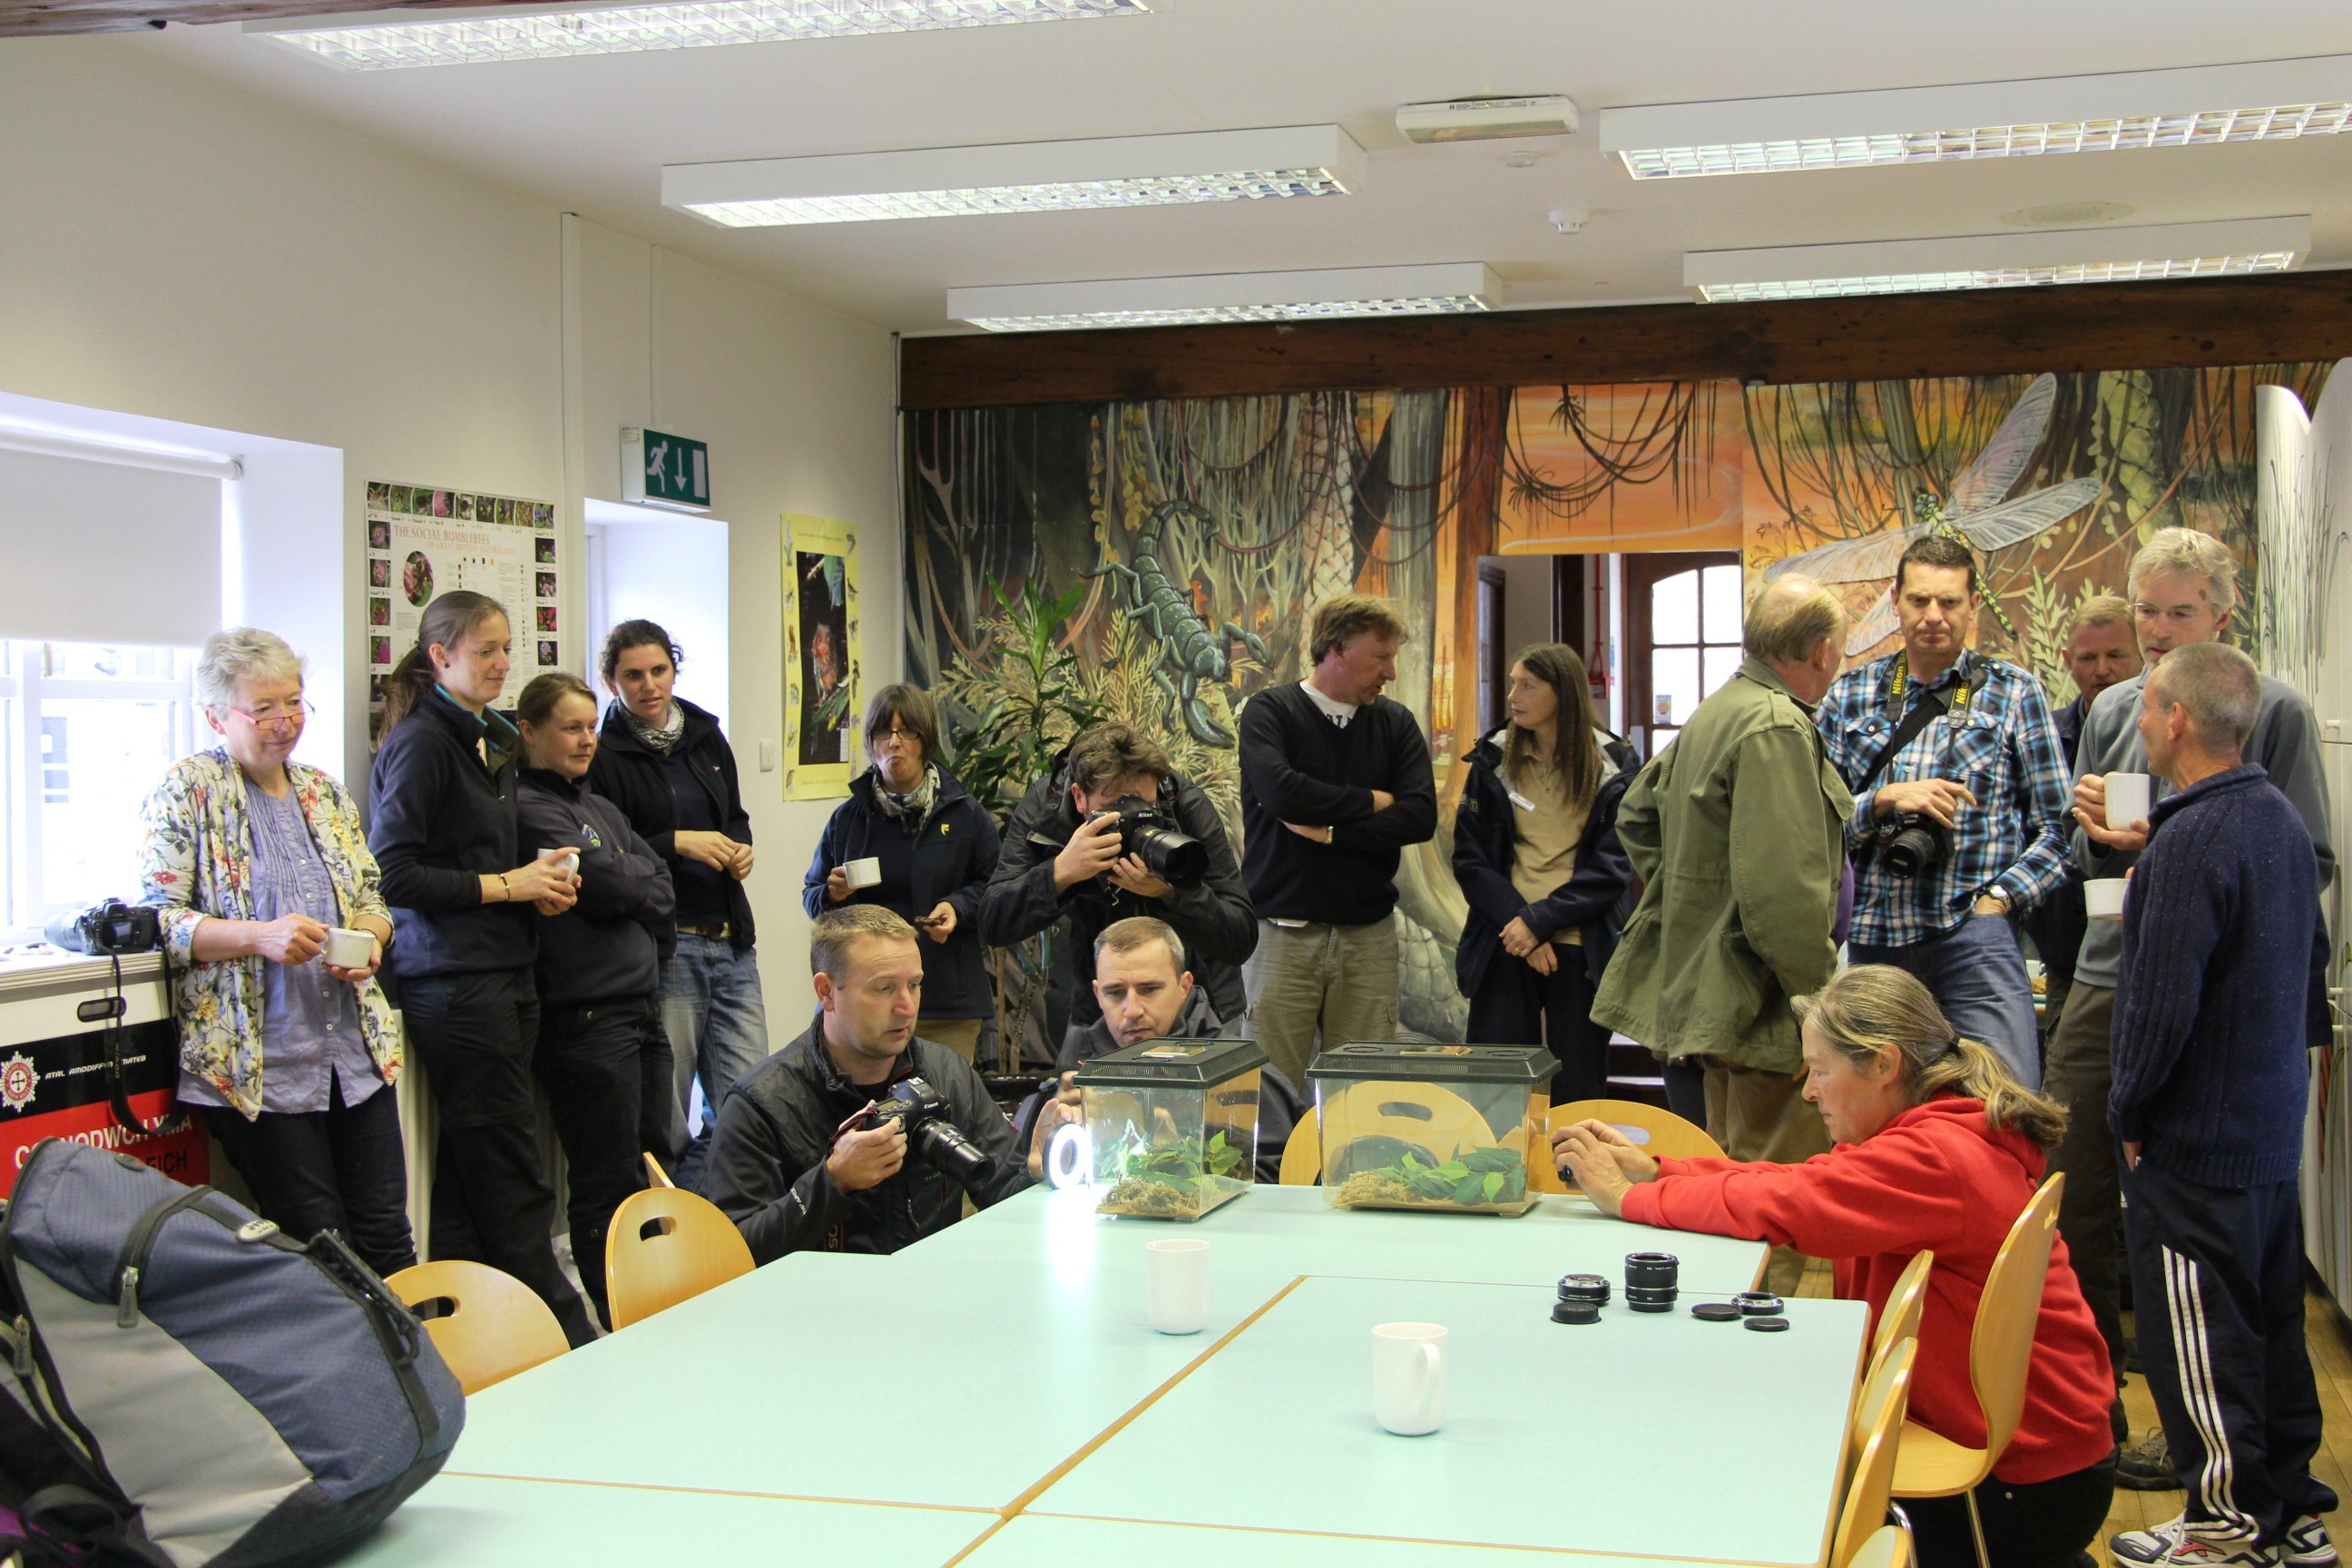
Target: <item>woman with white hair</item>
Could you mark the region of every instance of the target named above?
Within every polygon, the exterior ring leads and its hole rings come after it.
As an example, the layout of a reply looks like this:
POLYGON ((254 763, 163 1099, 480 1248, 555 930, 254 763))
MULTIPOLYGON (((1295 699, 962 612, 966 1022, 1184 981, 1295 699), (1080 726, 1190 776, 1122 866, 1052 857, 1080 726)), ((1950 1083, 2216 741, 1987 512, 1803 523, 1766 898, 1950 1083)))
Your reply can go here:
POLYGON ((309 715, 300 658, 275 634, 241 626, 213 634, 202 647, 195 673, 202 714, 220 743, 174 763, 143 806, 142 902, 157 908, 173 973, 174 1009, 181 1033, 180 1104, 200 1110, 252 1191, 258 1212, 298 1240, 333 1230, 380 1275, 415 1263, 395 1093, 402 1049, 375 974, 394 930, 354 801, 326 772, 290 760, 309 715), (373 939, 364 963, 342 968, 324 959, 329 928, 362 930, 373 939))

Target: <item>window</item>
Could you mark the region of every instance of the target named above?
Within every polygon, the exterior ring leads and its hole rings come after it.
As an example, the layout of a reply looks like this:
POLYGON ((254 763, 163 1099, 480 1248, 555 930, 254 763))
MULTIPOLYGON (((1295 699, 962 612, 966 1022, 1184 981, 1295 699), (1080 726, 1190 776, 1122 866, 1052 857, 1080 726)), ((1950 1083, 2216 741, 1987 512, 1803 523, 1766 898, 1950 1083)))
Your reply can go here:
POLYGON ((0 641, 0 813, 7 823, 7 867, 0 899, 0 928, 25 936, 51 916, 110 897, 136 897, 141 805, 169 764, 194 750, 194 649, 116 644, 0 641))
POLYGON ((1726 552, 1680 552, 1627 556, 1629 693, 1639 705, 1627 714, 1629 727, 1648 731, 1647 755, 1654 755, 1670 741, 1702 700, 1729 679, 1742 663, 1743 585, 1738 555, 1726 552))

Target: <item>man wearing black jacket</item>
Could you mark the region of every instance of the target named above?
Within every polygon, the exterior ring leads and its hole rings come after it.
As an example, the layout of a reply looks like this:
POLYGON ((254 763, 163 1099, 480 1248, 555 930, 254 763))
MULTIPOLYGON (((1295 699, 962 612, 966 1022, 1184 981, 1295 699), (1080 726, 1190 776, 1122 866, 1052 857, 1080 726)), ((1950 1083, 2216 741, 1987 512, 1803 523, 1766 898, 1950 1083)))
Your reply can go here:
POLYGON ((1124 919, 1149 915, 1175 929, 1193 960, 1193 972, 1221 1016, 1237 1019, 1245 1004, 1239 967, 1259 941, 1255 918, 1222 820, 1202 790, 1174 770, 1162 748, 1128 724, 1113 721, 1087 731, 1073 741, 1048 776, 1034 783, 1010 818, 997 868, 981 904, 981 938, 990 945, 1009 946, 1070 916, 1070 940, 1080 983, 1072 1003, 1070 1035, 1078 1036, 1102 1015, 1093 989, 1096 938, 1110 924, 1124 919), (1201 882, 1177 889, 1155 876, 1138 856, 1123 856, 1114 803, 1129 795, 1157 805, 1207 851, 1208 869, 1201 882))
POLYGON ((1041 1165, 1034 1148, 1024 1164, 1010 1127, 975 1071, 950 1050, 914 1035, 922 986, 922 957, 914 928, 895 912, 876 905, 849 904, 826 910, 814 924, 810 954, 821 1011, 809 1030, 735 1085, 722 1103, 705 1175, 705 1192, 737 1225, 758 1264, 805 1248, 889 1254, 954 1222, 965 1193, 984 1208, 1032 1184, 1041 1165), (903 1121, 894 1118, 871 1130, 850 1126, 900 1082, 919 1076, 948 1101, 948 1121, 986 1157, 978 1174, 961 1189, 911 1150, 903 1121))
POLYGON ((1309 647, 1312 673, 1299 684, 1266 688, 1251 698, 1240 717, 1245 883, 1260 921, 1259 942, 1247 973, 1249 1032, 1286 1077, 1302 1085, 1319 1035, 1325 1042, 1391 1039, 1395 1034, 1400 969, 1393 909, 1402 848, 1432 838, 1437 819, 1430 748, 1412 713, 1380 692, 1396 675, 1396 653, 1409 632, 1391 602, 1352 593, 1328 600, 1315 611, 1309 647))

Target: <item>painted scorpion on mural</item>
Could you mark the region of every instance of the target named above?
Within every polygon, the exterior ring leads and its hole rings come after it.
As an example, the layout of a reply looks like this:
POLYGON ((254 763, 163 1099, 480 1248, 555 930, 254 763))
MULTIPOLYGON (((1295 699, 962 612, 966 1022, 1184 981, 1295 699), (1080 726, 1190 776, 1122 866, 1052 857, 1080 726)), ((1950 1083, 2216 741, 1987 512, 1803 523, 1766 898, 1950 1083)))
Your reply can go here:
POLYGON ((1159 659, 1151 678, 1181 713, 1188 731, 1204 745, 1230 749, 1235 741, 1213 721, 1198 693, 1202 681, 1225 681, 1232 672, 1231 646, 1237 640, 1262 664, 1271 661, 1265 641, 1229 620, 1213 627, 1194 610, 1185 592, 1172 582, 1159 559, 1170 519, 1181 513, 1211 527, 1207 514, 1191 502, 1174 500, 1154 509, 1137 537, 1129 563, 1110 562, 1081 574, 1091 578, 1115 574, 1131 590, 1133 613, 1159 646, 1159 659))

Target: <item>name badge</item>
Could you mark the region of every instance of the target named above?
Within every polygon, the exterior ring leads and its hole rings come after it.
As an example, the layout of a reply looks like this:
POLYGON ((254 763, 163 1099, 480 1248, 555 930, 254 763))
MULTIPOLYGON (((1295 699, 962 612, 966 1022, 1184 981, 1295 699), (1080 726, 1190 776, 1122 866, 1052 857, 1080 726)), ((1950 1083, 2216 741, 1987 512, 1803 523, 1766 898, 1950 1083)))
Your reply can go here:
POLYGON ((1522 810, 1532 811, 1537 809, 1534 803, 1514 790, 1507 792, 1508 798, 1514 805, 1522 810))

